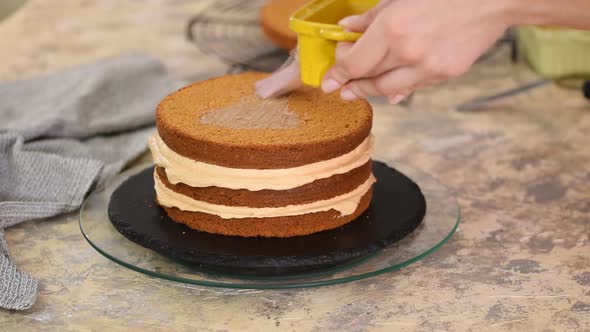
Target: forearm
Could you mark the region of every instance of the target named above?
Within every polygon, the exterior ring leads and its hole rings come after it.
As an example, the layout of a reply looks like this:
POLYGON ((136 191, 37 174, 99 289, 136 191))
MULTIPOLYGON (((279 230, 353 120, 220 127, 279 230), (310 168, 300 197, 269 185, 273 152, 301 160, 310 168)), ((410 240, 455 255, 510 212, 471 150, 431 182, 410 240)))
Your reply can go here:
POLYGON ((507 15, 510 25, 539 25, 560 26, 581 29, 590 29, 590 0, 505 0, 507 3, 507 15))

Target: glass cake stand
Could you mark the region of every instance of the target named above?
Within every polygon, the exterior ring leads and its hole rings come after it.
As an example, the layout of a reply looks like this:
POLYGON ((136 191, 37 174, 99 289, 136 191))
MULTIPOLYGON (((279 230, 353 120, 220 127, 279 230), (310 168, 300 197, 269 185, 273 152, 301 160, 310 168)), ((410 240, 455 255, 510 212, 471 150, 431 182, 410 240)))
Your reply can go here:
POLYGON ((105 257, 127 268, 151 276, 182 283, 217 287, 255 289, 269 289, 309 287, 342 283, 358 280, 397 270, 416 262, 435 252, 451 238, 459 223, 459 209, 456 201, 449 189, 427 174, 406 165, 394 162, 388 164, 414 181, 420 188, 425 198, 427 207, 426 214, 421 224, 410 234, 401 240, 375 253, 353 262, 317 272, 282 276, 247 276, 207 270, 194 265, 168 258, 128 240, 115 230, 108 217, 108 205, 111 194, 121 183, 131 176, 145 169, 150 164, 143 164, 132 168, 120 174, 103 187, 97 189, 87 198, 80 211, 79 221, 81 232, 90 245, 105 257))

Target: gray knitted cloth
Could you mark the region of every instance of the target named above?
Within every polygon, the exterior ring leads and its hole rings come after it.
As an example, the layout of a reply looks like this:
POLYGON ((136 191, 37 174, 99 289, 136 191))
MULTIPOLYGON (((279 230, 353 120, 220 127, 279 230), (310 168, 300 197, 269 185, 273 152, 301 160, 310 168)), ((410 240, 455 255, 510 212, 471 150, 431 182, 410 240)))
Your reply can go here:
POLYGON ((37 281, 16 267, 8 252, 3 229, 26 220, 46 218, 77 209, 91 188, 121 170, 125 164, 145 151, 148 135, 153 131, 154 111, 158 101, 168 93, 179 87, 179 82, 171 79, 160 62, 146 55, 135 54, 105 60, 94 64, 81 66, 39 78, 14 82, 0 83, 0 308, 26 310, 36 301, 37 281))

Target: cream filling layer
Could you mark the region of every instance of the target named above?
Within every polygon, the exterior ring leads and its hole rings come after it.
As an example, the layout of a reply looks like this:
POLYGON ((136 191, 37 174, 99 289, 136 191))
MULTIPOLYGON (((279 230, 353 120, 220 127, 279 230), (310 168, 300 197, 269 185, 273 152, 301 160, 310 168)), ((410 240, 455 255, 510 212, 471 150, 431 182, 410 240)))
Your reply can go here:
POLYGON ((282 169, 242 169, 225 167, 196 161, 178 154, 168 147, 157 133, 150 137, 148 142, 155 164, 165 169, 168 180, 173 184, 182 183, 194 187, 206 187, 213 186, 231 189, 246 189, 252 191, 267 189, 272 190, 285 190, 299 187, 319 179, 327 178, 337 174, 343 174, 363 165, 371 158, 375 139, 370 135, 356 148, 350 152, 335 158, 297 167, 282 169))
POLYGON ((264 218, 301 215, 310 213, 328 211, 333 209, 339 212, 341 216, 346 216, 352 214, 357 208, 363 195, 368 191, 376 180, 372 174, 365 182, 351 192, 328 199, 305 204, 295 205, 290 205, 281 207, 256 208, 240 206, 230 206, 214 204, 197 200, 174 191, 164 185, 156 172, 154 171, 155 188, 159 204, 168 207, 175 207, 184 211, 201 212, 219 216, 224 219, 239 218, 264 218))

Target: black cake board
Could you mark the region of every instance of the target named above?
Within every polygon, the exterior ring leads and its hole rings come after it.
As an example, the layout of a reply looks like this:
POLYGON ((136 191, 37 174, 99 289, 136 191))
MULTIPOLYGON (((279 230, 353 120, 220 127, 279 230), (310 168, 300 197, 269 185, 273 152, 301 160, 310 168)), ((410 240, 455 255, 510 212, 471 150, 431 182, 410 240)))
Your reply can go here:
POLYGON ((267 238, 259 237, 249 238, 211 234, 194 230, 171 220, 162 208, 155 203, 153 172, 154 168, 150 167, 129 178, 114 191, 109 202, 108 215, 115 229, 129 240, 170 258, 194 265, 202 269, 239 275, 260 276, 280 276, 320 271, 356 261, 374 253, 400 240, 413 231, 421 223, 426 211, 426 201, 418 186, 406 176, 381 162, 373 161, 373 172, 376 178, 372 202, 368 210, 354 221, 338 228, 309 235, 286 238, 267 238))

